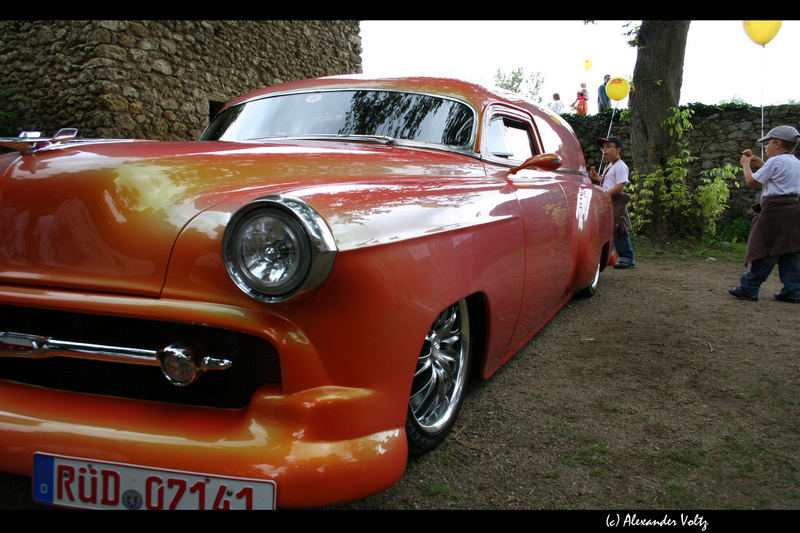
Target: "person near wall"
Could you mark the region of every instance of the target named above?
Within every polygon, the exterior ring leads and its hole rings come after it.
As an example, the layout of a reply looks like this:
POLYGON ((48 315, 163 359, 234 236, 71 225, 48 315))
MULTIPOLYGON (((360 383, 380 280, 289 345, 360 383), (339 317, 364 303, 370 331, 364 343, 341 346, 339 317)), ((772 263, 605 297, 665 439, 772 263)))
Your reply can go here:
POLYGON ((629 169, 626 163, 621 159, 621 153, 624 146, 621 140, 615 137, 597 139, 598 143, 602 148, 604 158, 609 161, 600 176, 592 166, 589 176, 592 180, 600 182, 602 189, 610 194, 613 202, 614 216, 614 245, 619 259, 613 267, 620 270, 635 267, 635 255, 629 234, 632 229, 631 221, 626 206, 632 197, 623 191, 625 186, 629 181, 629 169))
POLYGON ((588 91, 586 87, 586 83, 580 83, 580 89, 577 93, 576 99, 570 106, 571 108, 576 110, 576 112, 580 114, 584 114, 588 113, 588 91), (584 103, 580 106, 584 111, 577 110, 582 99, 584 103))
POLYGON ((730 294, 740 299, 758 301, 760 285, 766 280, 777 264, 779 271, 779 278, 783 285, 782 289, 774 295, 775 300, 800 304, 800 200, 800 161, 793 153, 800 138, 800 133, 793 126, 784 125, 774 128, 758 141, 764 144, 768 158, 766 163, 746 149, 740 160, 747 185, 751 187, 762 186, 761 202, 753 207, 757 213, 752 222, 746 250, 745 265, 750 264, 750 270, 742 276, 738 286, 729 289, 730 294), (755 173, 752 166, 761 167, 755 173))
POLYGON ((610 75, 606 74, 604 77, 604 82, 598 88, 598 112, 601 112, 611 106, 611 101, 606 91, 607 83, 611 80, 610 75))
POLYGON ((576 100, 571 106, 577 114, 581 114, 586 115, 588 111, 588 103, 585 97, 582 92, 578 92, 576 100))
POLYGON ((564 105, 560 98, 559 93, 553 93, 553 101, 551 104, 551 110, 558 114, 562 114, 564 109, 564 105))

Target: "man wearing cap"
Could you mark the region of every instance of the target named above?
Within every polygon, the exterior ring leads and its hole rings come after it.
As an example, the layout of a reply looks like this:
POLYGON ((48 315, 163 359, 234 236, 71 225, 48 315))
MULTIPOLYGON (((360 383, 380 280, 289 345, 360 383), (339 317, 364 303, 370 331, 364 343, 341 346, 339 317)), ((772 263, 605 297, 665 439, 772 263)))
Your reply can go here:
POLYGON ((629 195, 623 192, 625 185, 628 181, 629 170, 627 165, 621 158, 621 152, 623 148, 623 143, 618 137, 598 138, 598 144, 602 147, 603 155, 609 162, 604 169, 601 178, 593 168, 589 172, 590 178, 601 183, 601 188, 612 196, 614 212, 615 238, 614 245, 619 259, 613 268, 622 269, 635 267, 635 256, 629 235, 632 228, 626 205, 630 199, 629 195))
POLYGON ((800 138, 800 133, 794 127, 785 125, 774 128, 758 141, 764 144, 768 159, 766 163, 746 149, 740 160, 744 171, 745 181, 749 187, 762 186, 761 202, 753 208, 758 212, 752 222, 746 253, 745 264, 751 263, 750 270, 741 277, 739 286, 729 289, 730 294, 741 299, 757 301, 760 286, 768 277, 777 263, 780 280, 783 284, 782 290, 774 295, 776 300, 800 304, 800 203, 797 198, 800 193, 800 162, 793 152, 800 138), (751 164, 761 168, 754 173, 751 164))

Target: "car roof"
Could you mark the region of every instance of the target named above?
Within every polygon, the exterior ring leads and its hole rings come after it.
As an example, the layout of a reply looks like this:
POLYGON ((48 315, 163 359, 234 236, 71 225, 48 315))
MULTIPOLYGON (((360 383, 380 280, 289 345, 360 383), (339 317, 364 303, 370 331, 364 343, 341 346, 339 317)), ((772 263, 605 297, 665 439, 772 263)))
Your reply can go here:
POLYGON ((418 77, 372 78, 357 74, 351 74, 296 81, 279 84, 250 92, 230 102, 228 106, 270 95, 288 92, 318 90, 361 89, 379 89, 417 92, 443 96, 461 100, 469 104, 480 113, 488 104, 500 102, 518 106, 531 111, 539 108, 514 93, 498 88, 489 89, 481 85, 453 78, 418 77))

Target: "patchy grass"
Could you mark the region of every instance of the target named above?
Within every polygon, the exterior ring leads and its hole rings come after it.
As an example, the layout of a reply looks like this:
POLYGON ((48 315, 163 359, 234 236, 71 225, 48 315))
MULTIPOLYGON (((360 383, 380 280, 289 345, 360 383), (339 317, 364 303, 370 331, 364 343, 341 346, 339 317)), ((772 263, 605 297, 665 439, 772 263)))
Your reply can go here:
POLYGON ((716 260, 744 262, 746 248, 746 242, 731 243, 722 241, 711 242, 694 239, 672 239, 658 242, 639 236, 631 238, 637 258, 649 259, 666 258, 672 259, 679 258, 698 258, 716 260))

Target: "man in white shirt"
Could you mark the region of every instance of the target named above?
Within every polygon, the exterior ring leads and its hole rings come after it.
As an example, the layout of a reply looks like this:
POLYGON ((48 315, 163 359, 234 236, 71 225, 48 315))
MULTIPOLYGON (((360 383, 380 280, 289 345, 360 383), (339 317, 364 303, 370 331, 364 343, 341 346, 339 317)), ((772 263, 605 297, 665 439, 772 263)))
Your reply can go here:
POLYGON ((632 229, 626 206, 629 196, 622 191, 628 182, 629 168, 621 158, 621 152, 623 148, 623 143, 618 137, 600 138, 597 143, 603 147, 603 157, 609 161, 602 173, 602 177, 597 174, 593 167, 590 173, 590 178, 601 182, 601 188, 610 194, 614 203, 615 237, 614 244, 618 257, 618 261, 613 268, 622 269, 635 267, 635 256, 629 234, 632 229))
POLYGON ((774 295, 776 300, 793 303, 800 303, 800 202, 798 198, 800 191, 800 162, 793 152, 800 138, 798 130, 791 126, 784 125, 774 128, 765 136, 758 140, 765 145, 768 158, 766 163, 746 149, 740 161, 744 171, 745 181, 749 187, 762 186, 761 204, 754 207, 758 212, 752 222, 750 235, 748 240, 745 264, 750 263, 751 269, 741 277, 739 286, 728 289, 730 294, 741 299, 757 301, 760 287, 777 264, 779 269, 779 276, 783 286, 782 290, 774 295), (761 168, 754 173, 751 164, 761 168))

